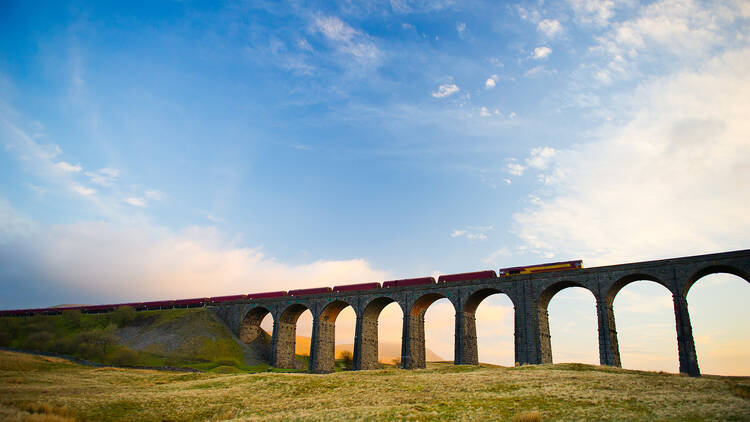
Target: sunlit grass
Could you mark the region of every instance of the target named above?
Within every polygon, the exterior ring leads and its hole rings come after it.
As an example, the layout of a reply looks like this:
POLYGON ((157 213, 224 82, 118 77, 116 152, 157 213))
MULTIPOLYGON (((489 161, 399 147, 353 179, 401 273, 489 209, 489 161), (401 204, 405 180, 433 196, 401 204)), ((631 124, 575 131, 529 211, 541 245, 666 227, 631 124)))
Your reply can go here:
POLYGON ((411 371, 388 367, 380 370, 359 372, 345 371, 324 375, 264 372, 252 374, 236 373, 236 367, 219 366, 202 373, 181 373, 147 370, 84 367, 60 359, 0 351, 0 420, 20 421, 49 417, 41 420, 279 420, 440 420, 747 420, 750 416, 750 401, 745 392, 750 389, 750 378, 722 377, 691 378, 677 375, 570 364, 507 368, 488 365, 475 366, 455 366, 448 364, 429 364, 427 369, 411 371))

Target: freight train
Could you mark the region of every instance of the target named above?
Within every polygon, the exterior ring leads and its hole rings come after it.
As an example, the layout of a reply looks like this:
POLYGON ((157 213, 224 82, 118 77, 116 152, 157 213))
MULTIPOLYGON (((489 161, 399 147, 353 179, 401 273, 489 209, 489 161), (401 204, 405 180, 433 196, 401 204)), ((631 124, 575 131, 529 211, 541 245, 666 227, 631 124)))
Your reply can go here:
POLYGON ((319 294, 347 292, 405 287, 468 281, 552 271, 573 270, 583 268, 581 260, 576 260, 517 267, 503 268, 496 272, 492 270, 446 275, 440 275, 436 281, 434 277, 426 277, 385 281, 381 284, 377 282, 342 285, 331 287, 308 288, 285 291, 266 292, 202 298, 183 299, 143 302, 135 302, 99 305, 66 306, 58 307, 28 309, 8 310, 0 311, 0 317, 9 317, 32 316, 37 314, 52 315, 60 314, 65 311, 77 310, 83 313, 99 313, 110 312, 125 305, 137 311, 200 307, 251 300, 265 299, 292 296, 301 296, 319 294))

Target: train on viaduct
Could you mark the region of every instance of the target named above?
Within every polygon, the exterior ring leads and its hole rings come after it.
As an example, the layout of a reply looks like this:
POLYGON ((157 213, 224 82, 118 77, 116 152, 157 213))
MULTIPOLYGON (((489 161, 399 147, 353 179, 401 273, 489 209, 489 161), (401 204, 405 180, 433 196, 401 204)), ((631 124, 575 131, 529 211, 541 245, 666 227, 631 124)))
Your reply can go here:
MULTIPOLYGON (((580 261, 550 264, 539 267, 520 267, 489 271, 441 276, 436 280, 431 277, 341 286, 223 297, 80 307, 82 312, 108 312, 121 305, 129 305, 139 310, 197 306, 205 306, 220 319, 245 343, 256 341, 261 333, 260 323, 269 313, 273 320, 270 362, 276 367, 295 368, 296 322, 302 313, 309 310, 313 317, 309 370, 318 373, 332 372, 334 368, 335 325, 338 314, 351 305, 356 315, 353 363, 354 370, 378 369, 378 318, 384 307, 393 302, 398 304, 403 312, 401 366, 406 369, 425 368, 425 312, 432 303, 443 298, 449 299, 455 310, 454 363, 476 365, 479 361, 476 330, 475 312, 480 303, 490 295, 501 293, 509 296, 514 308, 515 361, 520 365, 553 363, 547 306, 555 294, 568 287, 581 287, 590 291, 596 300, 600 364, 621 367, 613 305, 615 297, 622 288, 634 281, 649 280, 660 284, 672 292, 680 371, 693 377, 700 374, 688 308, 687 295, 692 285, 700 278, 713 273, 730 273, 750 282, 750 249, 720 253, 588 268, 582 268, 580 261)), ((29 310, 0 311, 1 316, 21 316, 39 313, 60 313, 59 307, 29 310)))
POLYGON ((382 309, 391 302, 397 302, 403 312, 401 366, 406 369, 425 368, 424 316, 428 307, 438 299, 448 298, 455 309, 455 337, 454 364, 478 364, 475 312, 479 304, 491 294, 502 293, 509 297, 514 307, 515 362, 522 365, 552 363, 552 356, 547 306, 556 293, 568 287, 581 287, 590 291, 596 299, 600 364, 621 367, 613 305, 615 297, 622 288, 633 281, 648 280, 661 284, 672 293, 674 308, 680 372, 695 376, 700 375, 688 309, 687 295, 692 285, 700 278, 713 273, 729 273, 750 281, 750 249, 713 254, 598 267, 505 276, 495 276, 493 271, 477 273, 482 277, 457 281, 435 282, 359 290, 323 291, 300 295, 259 298, 216 306, 213 311, 245 342, 252 342, 259 335, 261 322, 268 313, 273 317, 272 348, 273 366, 290 368, 294 366, 294 356, 297 318, 307 309, 314 315, 309 366, 311 372, 330 372, 334 370, 335 321, 339 313, 350 305, 356 314, 353 366, 358 370, 378 368, 378 317, 382 309))

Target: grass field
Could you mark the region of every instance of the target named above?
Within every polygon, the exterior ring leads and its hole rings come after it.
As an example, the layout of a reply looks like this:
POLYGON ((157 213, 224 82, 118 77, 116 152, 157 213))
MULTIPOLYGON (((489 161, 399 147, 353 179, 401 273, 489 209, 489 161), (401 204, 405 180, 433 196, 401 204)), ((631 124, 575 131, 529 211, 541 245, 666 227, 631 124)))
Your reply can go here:
POLYGON ((145 370, 85 367, 57 358, 0 351, 0 420, 19 421, 127 420, 170 421, 201 420, 343 420, 358 419, 381 420, 399 419, 414 420, 540 420, 596 420, 750 420, 750 378, 705 376, 701 378, 568 364, 507 368, 483 365, 478 367, 432 364, 425 370, 408 371, 392 368, 382 370, 318 375, 295 373, 179 373, 145 370))

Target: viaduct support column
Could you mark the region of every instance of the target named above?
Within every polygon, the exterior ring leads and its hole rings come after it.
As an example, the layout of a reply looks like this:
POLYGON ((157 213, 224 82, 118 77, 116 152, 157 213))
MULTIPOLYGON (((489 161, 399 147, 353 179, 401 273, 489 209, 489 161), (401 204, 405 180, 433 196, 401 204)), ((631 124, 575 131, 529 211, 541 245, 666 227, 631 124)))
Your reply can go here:
POLYGON ((362 332, 363 326, 362 328, 363 319, 361 315, 357 315, 356 319, 353 355, 352 370, 362 370, 362 338, 363 334, 362 332))
POLYGON ((696 377, 700 376, 700 372, 698 364, 691 324, 688 309, 688 305, 685 297, 679 293, 673 294, 674 309, 676 321, 677 337, 679 357, 679 369, 681 373, 685 373, 691 376, 696 377))
POLYGON ((524 281, 518 288, 518 294, 514 300, 515 306, 515 340, 516 362, 521 365, 528 364, 539 364, 543 363, 541 356, 541 350, 539 314, 535 298, 532 297, 533 291, 529 283, 524 281))
POLYGON ((533 290, 527 281, 525 281, 518 285, 516 296, 513 298, 514 308, 515 354, 517 363, 521 365, 530 364, 539 364, 543 363, 541 356, 541 350, 539 313, 537 309, 537 304, 533 294, 533 290))
POLYGON ((311 343, 309 371, 316 373, 329 373, 334 371, 335 343, 335 322, 325 321, 318 316, 313 318, 313 327, 311 343))
POLYGON ((292 323, 276 322, 274 322, 273 345, 273 366, 282 368, 295 369, 295 352, 296 330, 296 324, 292 323))
POLYGON ((417 316, 413 316, 405 312, 403 322, 401 364, 403 369, 417 369, 426 367, 425 358, 424 314, 417 316))
POLYGON ((597 297, 596 301, 598 325, 600 363, 602 365, 621 367, 619 348, 615 323, 613 307, 604 299, 597 297))
POLYGON ((475 313, 456 311, 455 323, 454 362, 457 365, 461 364, 478 365, 478 356, 475 313))

